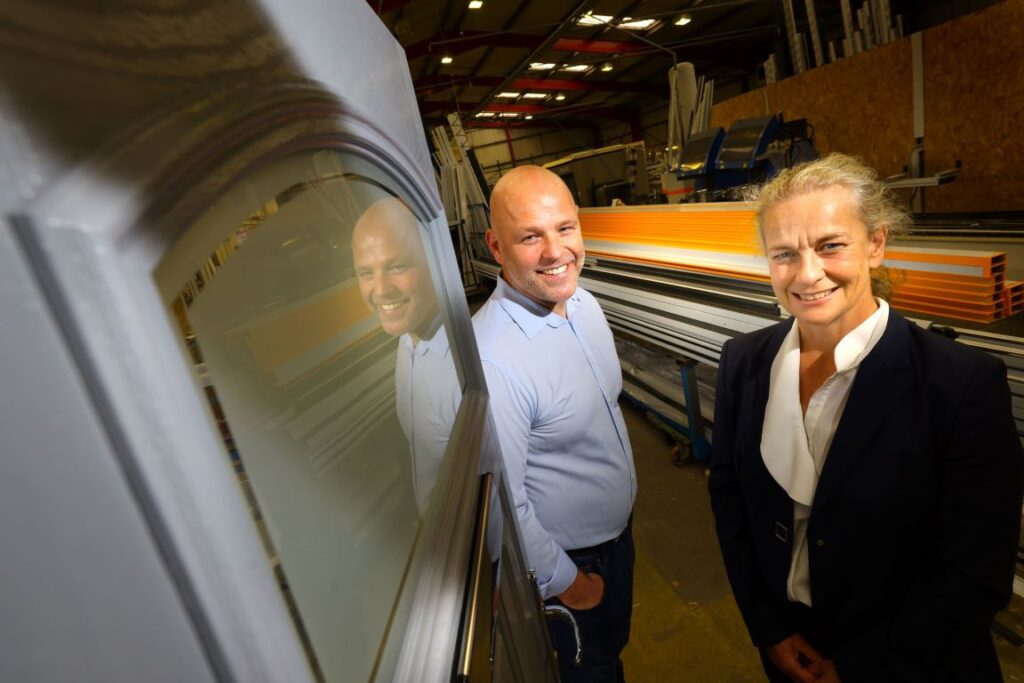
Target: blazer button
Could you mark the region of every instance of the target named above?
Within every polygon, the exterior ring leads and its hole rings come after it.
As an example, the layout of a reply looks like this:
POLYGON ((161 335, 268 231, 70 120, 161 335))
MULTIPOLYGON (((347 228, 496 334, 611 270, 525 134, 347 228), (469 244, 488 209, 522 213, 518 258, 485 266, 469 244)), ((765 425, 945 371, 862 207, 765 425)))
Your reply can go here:
POLYGON ((825 546, 825 544, 824 540, 819 538, 820 539, 817 539, 815 543, 818 548, 821 548, 825 546))

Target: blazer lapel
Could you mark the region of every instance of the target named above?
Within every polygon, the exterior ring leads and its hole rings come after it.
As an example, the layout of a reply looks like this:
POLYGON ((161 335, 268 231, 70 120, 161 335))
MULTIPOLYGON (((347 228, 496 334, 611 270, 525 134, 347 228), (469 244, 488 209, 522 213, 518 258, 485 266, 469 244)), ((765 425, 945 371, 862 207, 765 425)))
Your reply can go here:
POLYGON ((852 466, 859 460, 862 453, 871 446, 880 428, 910 387, 911 379, 908 354, 909 346, 909 322, 891 309, 886 329, 876 346, 860 365, 820 476, 812 508, 819 509, 839 487, 852 466))
POLYGON ((741 393, 745 400, 740 411, 741 419, 737 425, 745 443, 751 444, 756 452, 756 457, 760 460, 760 444, 763 427, 763 421, 770 388, 770 374, 773 361, 795 319, 791 318, 774 328, 761 347, 757 351, 757 359, 754 365, 754 371, 747 381, 741 393))
POLYGON ((742 455, 749 480, 756 487, 758 500, 756 507, 760 514, 770 517, 773 522, 772 528, 778 539, 786 543, 792 526, 792 502, 786 492, 773 478, 764 463, 760 448, 765 410, 770 389, 770 374, 772 362, 795 319, 791 319, 775 327, 773 332, 756 352, 756 363, 741 392, 740 418, 737 424, 737 449, 742 455))

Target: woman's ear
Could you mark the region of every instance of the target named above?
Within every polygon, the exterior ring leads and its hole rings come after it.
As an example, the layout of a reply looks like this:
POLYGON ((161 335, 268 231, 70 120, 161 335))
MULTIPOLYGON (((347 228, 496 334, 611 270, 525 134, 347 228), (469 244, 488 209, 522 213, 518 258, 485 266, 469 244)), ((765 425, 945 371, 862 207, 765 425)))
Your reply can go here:
POLYGON ((881 266, 884 260, 885 250, 888 234, 888 226, 884 225, 879 227, 869 235, 869 264, 871 268, 877 268, 881 266))

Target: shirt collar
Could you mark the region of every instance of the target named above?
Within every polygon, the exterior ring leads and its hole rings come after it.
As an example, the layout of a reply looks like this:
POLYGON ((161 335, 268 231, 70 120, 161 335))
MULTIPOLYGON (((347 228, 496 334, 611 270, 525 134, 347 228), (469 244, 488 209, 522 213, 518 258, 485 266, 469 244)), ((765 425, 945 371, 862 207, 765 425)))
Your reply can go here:
MULTIPOLYGON (((798 325, 793 323, 772 363, 770 374, 770 392, 764 415, 760 448, 764 463, 771 475, 793 500, 808 506, 812 505, 818 480, 818 470, 809 448, 799 392, 800 343, 798 325)), ((884 300, 876 299, 879 309, 839 341, 834 351, 834 358, 837 374, 857 367, 876 345, 887 325, 889 306, 884 300)))
POLYGON ((505 312, 506 312, 529 339, 534 338, 545 325, 554 328, 560 327, 572 319, 580 303, 579 287, 566 302, 566 309, 567 317, 564 318, 545 306, 531 299, 508 284, 503 277, 498 277, 494 295, 505 312))
POLYGON ((859 366, 862 361, 874 347, 884 331, 888 320, 889 307, 886 301, 876 298, 878 309, 871 315, 839 341, 834 351, 834 360, 837 373, 845 372, 859 366))
POLYGON ((425 356, 428 352, 444 356, 449 352, 449 342, 446 334, 444 325, 438 321, 436 330, 431 338, 427 339, 421 339, 417 342, 414 342, 410 334, 407 333, 400 336, 399 343, 410 352, 420 356, 425 356))

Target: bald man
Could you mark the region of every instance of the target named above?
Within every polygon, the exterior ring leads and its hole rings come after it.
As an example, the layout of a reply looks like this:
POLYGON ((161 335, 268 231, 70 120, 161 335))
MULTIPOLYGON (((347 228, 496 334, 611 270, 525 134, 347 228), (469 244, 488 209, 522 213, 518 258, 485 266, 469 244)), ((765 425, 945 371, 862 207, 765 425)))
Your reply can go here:
POLYGON ((574 667, 575 641, 566 623, 550 624, 564 682, 602 683, 624 680, 619 654, 628 641, 632 598, 633 547, 629 524, 636 491, 636 477, 629 439, 618 403, 622 374, 610 330, 596 299, 576 284, 586 256, 576 207, 568 189, 558 176, 538 166, 519 166, 496 183, 491 197, 492 227, 486 235, 488 246, 502 269, 495 291, 473 319, 491 401, 491 408, 523 535, 528 564, 535 570, 542 597, 569 607, 581 628, 583 664, 574 667))
POLYGON ((399 337, 395 374, 397 416, 409 444, 413 465, 413 485, 418 508, 422 512, 426 510, 446 448, 461 398, 461 391, 439 310, 416 218, 400 199, 389 197, 375 202, 360 216, 353 231, 352 246, 354 266, 363 302, 376 316, 386 333, 399 337))

